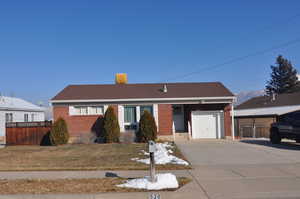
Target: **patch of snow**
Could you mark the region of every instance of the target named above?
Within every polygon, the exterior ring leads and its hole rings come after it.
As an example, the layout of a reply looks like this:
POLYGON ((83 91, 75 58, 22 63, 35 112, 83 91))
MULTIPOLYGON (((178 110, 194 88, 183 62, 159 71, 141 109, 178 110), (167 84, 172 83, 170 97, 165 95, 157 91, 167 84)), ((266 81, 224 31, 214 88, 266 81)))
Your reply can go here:
MULTIPOLYGON (((188 162, 177 157, 173 155, 169 155, 174 152, 171 149, 174 147, 168 143, 157 143, 156 146, 156 150, 154 153, 155 164, 167 164, 169 163, 174 164, 185 165, 189 165, 189 163, 188 162)), ((150 158, 143 159, 133 158, 131 160, 147 164, 150 164, 150 158)), ((149 153, 142 150, 143 154, 149 156, 149 153)))
POLYGON ((132 188, 140 189, 153 190, 157 190, 174 188, 178 188, 179 186, 176 176, 170 173, 166 173, 162 174, 157 174, 156 177, 157 181, 153 183, 150 181, 150 177, 149 176, 143 177, 145 178, 140 178, 129 180, 128 180, 123 184, 117 185, 115 185, 119 187, 132 188))

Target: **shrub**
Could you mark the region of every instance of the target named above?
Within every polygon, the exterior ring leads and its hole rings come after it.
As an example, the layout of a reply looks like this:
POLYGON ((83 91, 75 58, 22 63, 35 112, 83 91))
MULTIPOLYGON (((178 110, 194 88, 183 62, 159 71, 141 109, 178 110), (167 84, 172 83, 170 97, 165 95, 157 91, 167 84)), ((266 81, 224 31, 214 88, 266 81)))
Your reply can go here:
POLYGON ((50 136, 50 141, 51 145, 59 145, 66 144, 68 143, 69 135, 66 122, 65 121, 63 118, 58 118, 54 123, 50 132, 49 138, 50 136))
POLYGON ((153 117, 151 113, 146 110, 145 110, 143 114, 140 119, 139 126, 139 130, 138 130, 136 135, 138 143, 139 142, 148 142, 149 140, 153 140, 153 141, 157 139, 157 128, 154 117, 153 117))
POLYGON ((114 110, 112 106, 109 106, 105 113, 104 117, 103 126, 103 134, 104 140, 106 143, 119 142, 120 133, 120 129, 119 125, 118 120, 114 112, 114 110))

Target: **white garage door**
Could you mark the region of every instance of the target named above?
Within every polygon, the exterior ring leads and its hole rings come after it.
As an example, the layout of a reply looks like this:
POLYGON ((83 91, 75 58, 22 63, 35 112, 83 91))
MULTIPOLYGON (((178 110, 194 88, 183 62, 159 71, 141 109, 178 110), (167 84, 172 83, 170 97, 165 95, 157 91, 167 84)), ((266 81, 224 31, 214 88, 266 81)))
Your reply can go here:
POLYGON ((222 114, 221 112, 211 111, 193 111, 192 114, 192 138, 196 139, 201 138, 221 138, 222 134, 222 125, 223 119, 222 114))

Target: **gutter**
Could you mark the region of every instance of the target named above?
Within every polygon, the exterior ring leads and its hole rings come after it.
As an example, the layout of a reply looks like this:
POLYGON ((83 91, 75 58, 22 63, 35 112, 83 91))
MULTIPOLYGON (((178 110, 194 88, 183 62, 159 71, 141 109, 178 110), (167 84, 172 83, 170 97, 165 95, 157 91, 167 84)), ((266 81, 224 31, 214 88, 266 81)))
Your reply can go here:
MULTIPOLYGON (((89 102, 127 102, 146 101, 150 101, 154 102, 159 101, 190 101, 209 100, 230 100, 234 100, 237 98, 234 96, 226 96, 222 97, 197 97, 179 98, 145 98, 119 99, 88 99, 70 100, 50 100, 51 103, 70 103, 89 102)), ((222 103, 221 101, 220 103, 222 103)))

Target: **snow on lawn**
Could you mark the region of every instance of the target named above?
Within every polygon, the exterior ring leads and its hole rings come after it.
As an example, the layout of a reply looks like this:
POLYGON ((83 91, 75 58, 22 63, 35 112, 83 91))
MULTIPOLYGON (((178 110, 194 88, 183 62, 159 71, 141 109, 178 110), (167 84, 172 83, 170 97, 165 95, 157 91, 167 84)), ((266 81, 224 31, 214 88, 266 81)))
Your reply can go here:
POLYGON ((157 190, 174 188, 178 188, 179 186, 176 176, 170 173, 165 173, 163 174, 157 174, 156 177, 157 181, 153 183, 150 181, 150 177, 149 176, 143 177, 145 178, 140 178, 128 180, 123 184, 117 185, 116 186, 120 187, 131 188, 142 189, 153 190, 157 190))
MULTIPOLYGON (((189 163, 188 162, 177 157, 173 155, 170 154, 174 152, 172 150, 173 146, 171 144, 167 143, 157 143, 156 146, 156 152, 154 153, 155 163, 156 164, 169 164, 167 163, 176 164, 185 165, 189 165, 189 163)), ((131 160, 144 163, 146 164, 150 164, 150 158, 142 159, 136 158, 132 158, 131 160)), ((149 156, 149 153, 146 152, 142 150, 142 153, 149 156)))

